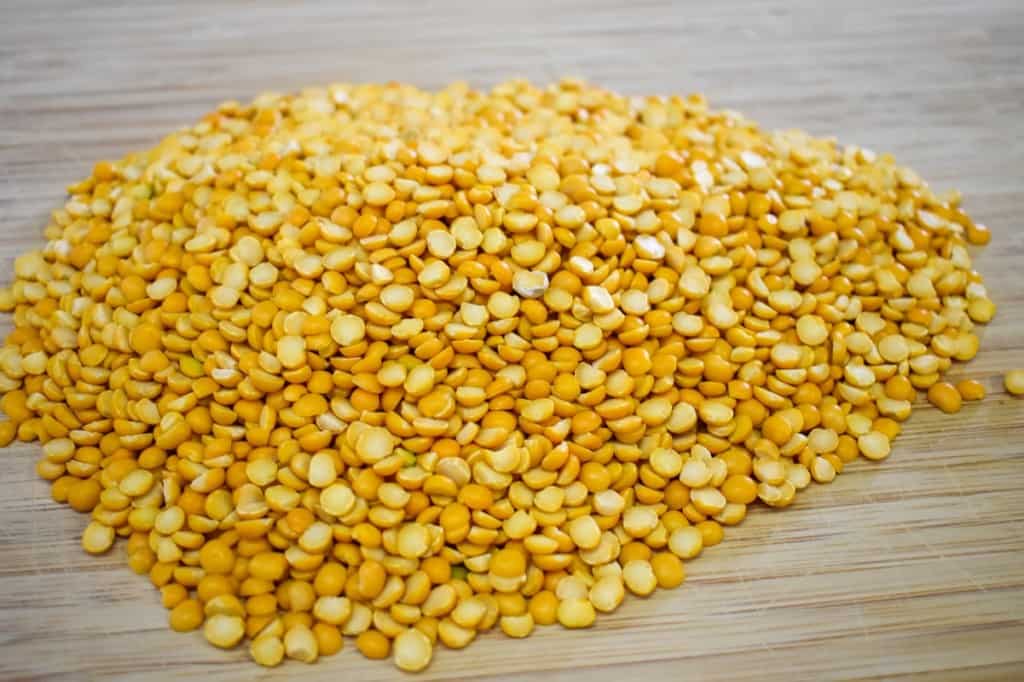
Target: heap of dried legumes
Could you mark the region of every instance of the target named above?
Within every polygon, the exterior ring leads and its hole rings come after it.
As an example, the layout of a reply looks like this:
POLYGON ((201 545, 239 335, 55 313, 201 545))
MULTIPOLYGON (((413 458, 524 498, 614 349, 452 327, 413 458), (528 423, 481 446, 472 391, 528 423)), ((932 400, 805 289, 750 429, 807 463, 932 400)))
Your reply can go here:
POLYGON ((98 164, 53 216, 43 249, 17 258, 14 285, 0 294, 0 309, 13 312, 15 329, 0 352, 0 442, 40 440, 39 475, 52 482, 53 498, 91 516, 81 541, 88 553, 105 553, 122 537, 129 566, 159 587, 173 630, 199 629, 218 648, 246 644, 255 662, 274 667, 286 657, 308 662, 340 651, 346 634, 363 654, 414 672, 428 666, 436 643, 459 649, 495 626, 510 637, 526 637, 538 624, 582 628, 619 606, 627 591, 641 596, 680 585, 690 562, 758 503, 784 508, 812 482, 827 483, 860 456, 883 460, 920 390, 946 411, 985 393, 978 382, 942 383, 940 373, 979 350, 974 324, 989 322, 995 311, 967 250, 989 236, 960 209, 958 194, 934 195, 914 172, 872 152, 795 132, 765 133, 736 113, 711 111, 701 96, 629 98, 573 80, 542 89, 516 80, 484 93, 457 84, 435 94, 400 85, 340 85, 228 104, 145 152, 98 164))

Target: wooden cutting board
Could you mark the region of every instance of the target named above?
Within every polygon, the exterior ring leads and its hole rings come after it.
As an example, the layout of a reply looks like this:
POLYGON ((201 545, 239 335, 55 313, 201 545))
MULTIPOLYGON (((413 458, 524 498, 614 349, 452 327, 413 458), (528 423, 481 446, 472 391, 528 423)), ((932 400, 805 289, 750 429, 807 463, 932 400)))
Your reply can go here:
MULTIPOLYGON (((625 680, 1024 679, 1024 402, 1002 391, 1002 371, 1024 364, 1024 68, 1024 6, 1017 0, 742 1, 703 3, 535 0, 457 5, 409 0, 385 3, 93 2, 5 0, 0 7, 0 269, 6 282, 14 255, 40 244, 47 211, 59 205, 65 185, 85 175, 93 162, 147 146, 226 99, 335 81, 405 80, 430 88, 461 78, 481 87, 518 74, 542 83, 569 73, 635 94, 704 91, 715 105, 739 109, 770 127, 800 127, 896 154, 939 188, 960 187, 972 216, 990 225, 995 238, 976 260, 1000 309, 976 360, 953 374, 981 379, 990 396, 951 417, 921 405, 884 464, 858 463, 830 486, 815 486, 787 511, 759 510, 691 565, 684 588, 627 603, 587 632, 545 628, 523 642, 488 634, 462 652, 440 650, 422 679, 625 680)), ((197 634, 173 634, 154 588, 126 568, 122 547, 99 559, 84 556, 77 541, 86 518, 50 501, 48 486, 35 476, 36 444, 0 451, 0 680, 278 680, 297 673, 309 680, 386 680, 400 677, 391 663, 364 660, 349 641, 341 654, 308 668, 294 662, 270 672, 248 663, 244 651, 215 651, 197 634)))

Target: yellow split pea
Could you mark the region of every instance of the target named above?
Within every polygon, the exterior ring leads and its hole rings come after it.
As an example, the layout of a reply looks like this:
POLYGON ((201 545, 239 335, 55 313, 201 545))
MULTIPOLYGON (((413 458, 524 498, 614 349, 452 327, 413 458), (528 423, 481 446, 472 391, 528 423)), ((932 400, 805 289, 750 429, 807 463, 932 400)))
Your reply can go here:
MULTIPOLYGON (((493 627, 522 638, 542 624, 586 629, 632 594, 643 596, 684 583, 688 563, 713 546, 758 503, 785 508, 812 482, 828 483, 856 458, 885 459, 920 390, 946 412, 985 394, 978 382, 945 383, 941 374, 978 352, 976 328, 996 312, 966 248, 990 237, 961 210, 957 193, 937 196, 913 173, 884 156, 794 132, 767 134, 735 113, 712 111, 701 96, 630 98, 568 79, 543 89, 515 80, 481 94, 459 83, 434 94, 403 85, 336 85, 227 104, 150 150, 96 166, 47 225, 45 247, 16 258, 14 283, 0 293, 0 309, 13 314, 14 328, 0 354, 0 443, 39 440, 44 448, 37 469, 57 500, 92 516, 80 539, 85 552, 103 554, 124 537, 129 565, 159 588, 172 630, 202 632, 218 648, 246 645, 257 664, 311 663, 340 651, 349 636, 362 654, 414 673, 430 665, 435 647, 462 648, 493 627)), ((1006 390, 1024 391, 1018 372, 1010 372, 1006 390)))

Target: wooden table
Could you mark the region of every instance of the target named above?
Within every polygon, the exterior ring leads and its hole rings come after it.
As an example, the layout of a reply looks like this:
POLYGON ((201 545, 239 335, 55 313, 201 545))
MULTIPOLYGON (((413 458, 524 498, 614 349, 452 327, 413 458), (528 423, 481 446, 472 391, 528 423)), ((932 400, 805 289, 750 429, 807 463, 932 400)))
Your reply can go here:
MULTIPOLYGON (((993 243, 976 261, 1000 309, 976 361, 954 374, 982 379, 990 395, 951 418, 922 405, 884 465, 858 464, 830 486, 816 487, 783 513, 760 510, 692 566, 684 588, 645 600, 633 599, 587 632, 547 628, 520 642, 489 634, 461 653, 440 649, 423 679, 620 680, 1012 679, 1024 676, 1024 402, 1004 394, 1001 372, 1024 363, 1024 233, 1020 220, 1024 198, 1024 6, 1017 0, 915 2, 911 0, 669 3, 658 0, 474 2, 461 6, 406 0, 380 3, 100 2, 4 0, 0 18, 0 265, 9 274, 14 255, 40 244, 47 213, 61 201, 64 186, 86 174, 94 161, 151 145, 164 133, 196 119, 220 100, 335 81, 404 80, 432 88, 460 78, 482 87, 517 74, 542 82, 572 73, 633 94, 705 91, 715 104, 741 110, 770 127, 799 127, 895 153, 939 188, 962 188, 970 213, 993 228, 993 243)), ((200 634, 172 634, 154 588, 126 568, 121 548, 101 560, 84 556, 77 540, 86 518, 54 503, 34 471, 37 445, 0 452, 0 679, 278 680, 297 673, 309 680, 381 680, 399 677, 391 663, 366 661, 347 643, 345 652, 308 669, 294 662, 270 672, 248 663, 244 651, 226 653, 205 645, 200 634)))

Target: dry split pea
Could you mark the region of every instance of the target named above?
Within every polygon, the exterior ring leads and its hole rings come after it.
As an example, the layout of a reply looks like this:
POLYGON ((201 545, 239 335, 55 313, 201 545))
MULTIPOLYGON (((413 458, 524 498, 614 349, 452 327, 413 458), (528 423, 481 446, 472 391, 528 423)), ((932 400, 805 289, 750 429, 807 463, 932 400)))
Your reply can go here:
MULTIPOLYGON (((975 324, 989 322, 995 311, 967 248, 990 237, 961 210, 957 193, 935 195, 916 174, 884 155, 791 131, 767 134, 736 113, 711 111, 701 96, 630 98, 568 79, 544 89, 517 80, 480 93, 458 83, 434 94, 403 85, 339 85, 227 104, 148 151, 96 165, 46 227, 47 245, 14 261, 15 281, 0 297, 15 326, 0 353, 0 443, 40 440, 39 475, 52 482, 53 498, 92 516, 81 538, 84 551, 103 554, 122 538, 129 565, 159 588, 173 630, 199 630, 216 647, 247 649, 256 663, 307 662, 338 652, 347 636, 361 653, 415 672, 429 665, 435 646, 462 648, 493 628, 523 638, 541 624, 584 629, 621 604, 627 591, 642 596, 683 583, 688 562, 713 546, 758 503, 786 508, 810 482, 828 483, 856 458, 884 459, 919 393, 947 412, 984 395, 979 385, 941 383, 944 371, 978 352, 975 324)), ((1007 390, 1024 391, 1019 373, 1010 373, 1007 390)))

